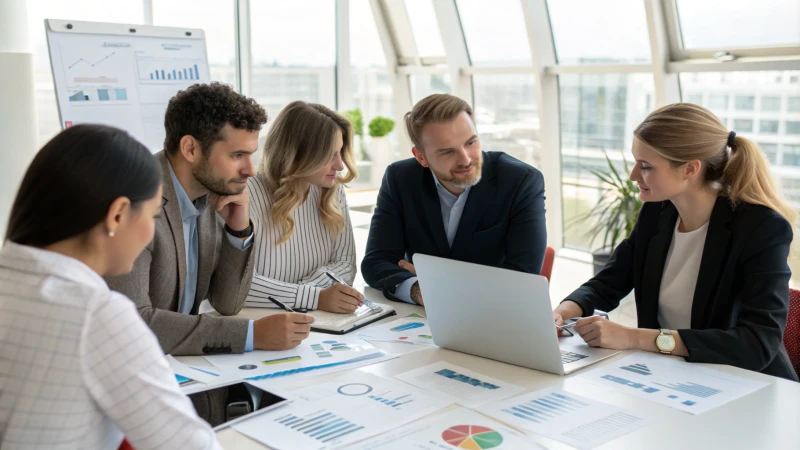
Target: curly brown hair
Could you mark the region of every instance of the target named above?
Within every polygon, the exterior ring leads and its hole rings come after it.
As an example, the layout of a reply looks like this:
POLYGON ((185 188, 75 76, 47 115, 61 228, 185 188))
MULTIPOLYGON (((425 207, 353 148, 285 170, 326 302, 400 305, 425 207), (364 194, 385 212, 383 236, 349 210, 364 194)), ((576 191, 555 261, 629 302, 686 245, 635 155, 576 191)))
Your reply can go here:
POLYGON ((228 123, 234 128, 258 132, 267 121, 267 113, 255 100, 238 93, 229 85, 217 82, 206 84, 199 83, 179 92, 171 98, 167 107, 164 121, 166 133, 164 148, 169 155, 178 151, 180 140, 188 134, 198 140, 205 154, 214 142, 222 140, 221 130, 228 123))

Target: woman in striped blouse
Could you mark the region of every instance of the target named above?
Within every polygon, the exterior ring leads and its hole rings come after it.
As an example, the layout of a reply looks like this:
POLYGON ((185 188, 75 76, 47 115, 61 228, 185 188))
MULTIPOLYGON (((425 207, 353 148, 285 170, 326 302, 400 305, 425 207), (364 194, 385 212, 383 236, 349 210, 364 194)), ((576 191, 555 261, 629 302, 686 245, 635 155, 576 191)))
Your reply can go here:
POLYGON ((249 179, 250 206, 255 230, 255 274, 247 300, 246 306, 275 307, 267 298, 273 298, 294 309, 317 309, 338 313, 352 313, 363 301, 363 295, 347 285, 333 282, 327 272, 350 284, 354 280, 356 272, 355 244, 343 186, 356 178, 352 147, 352 127, 346 119, 325 106, 296 101, 286 106, 279 114, 270 128, 256 176, 249 179), (347 172, 342 177, 338 173, 346 168, 347 172))

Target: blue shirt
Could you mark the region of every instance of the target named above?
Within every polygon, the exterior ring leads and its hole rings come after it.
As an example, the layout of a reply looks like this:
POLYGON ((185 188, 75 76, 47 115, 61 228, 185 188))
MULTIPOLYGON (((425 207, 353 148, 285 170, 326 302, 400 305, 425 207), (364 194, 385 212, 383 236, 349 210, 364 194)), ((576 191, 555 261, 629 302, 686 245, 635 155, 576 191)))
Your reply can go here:
MULTIPOLYGON (((178 312, 182 314, 190 314, 194 306, 198 279, 198 258, 199 254, 197 228, 197 218, 204 213, 207 206, 208 195, 203 196, 192 202, 177 178, 173 169, 169 163, 170 173, 178 200, 182 221, 186 262, 186 269, 185 286, 179 304, 178 312)), ((246 340, 245 351, 253 351, 253 321, 250 319, 246 340)), ((252 242, 252 236, 244 242, 226 233, 231 244, 239 248, 246 248, 252 242)))
MULTIPOLYGON (((443 223, 445 230, 448 243, 451 247, 458 229, 469 192, 472 186, 468 186, 460 196, 457 196, 448 191, 440 182, 433 172, 431 171, 435 182, 440 203, 443 223)), ((397 285, 394 296, 407 303, 416 304, 411 298, 410 292, 413 285, 417 280, 417 277, 412 277, 397 285)))

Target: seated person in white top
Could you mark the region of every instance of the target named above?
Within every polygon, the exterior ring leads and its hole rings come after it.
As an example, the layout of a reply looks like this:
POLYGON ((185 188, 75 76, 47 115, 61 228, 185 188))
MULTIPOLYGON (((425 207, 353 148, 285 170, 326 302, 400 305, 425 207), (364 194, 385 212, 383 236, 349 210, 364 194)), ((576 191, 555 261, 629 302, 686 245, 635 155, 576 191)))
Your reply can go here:
POLYGON ((639 185, 642 205, 634 231, 616 249, 603 270, 569 296, 553 312, 557 324, 568 318, 591 315, 595 309, 610 311, 617 307, 621 299, 634 289, 639 327, 628 328, 597 316, 581 318, 573 327, 589 346, 623 350, 630 349, 665 353, 684 357, 687 361, 731 365, 797 381, 782 339, 788 315, 790 270, 787 260, 792 240, 795 211, 780 198, 762 151, 748 139, 731 132, 708 110, 690 103, 676 103, 652 112, 634 131, 632 150, 636 163, 629 177, 639 185))
POLYGON ((325 106, 296 101, 284 107, 270 128, 256 176, 248 179, 251 215, 254 225, 255 267, 253 280, 245 306, 278 307, 267 298, 271 297, 293 309, 317 309, 338 313, 350 313, 363 303, 363 295, 348 285, 334 282, 331 276, 351 284, 356 274, 355 245, 343 185, 355 179, 356 173, 352 150, 352 127, 346 119, 325 106), (343 177, 337 174, 346 167, 348 172, 343 177))
POLYGON ((182 393, 156 339, 128 297, 109 290, 102 276, 127 273, 154 234, 154 217, 161 212, 162 191, 160 167, 149 151, 124 131, 101 125, 78 125, 61 132, 39 151, 25 174, 10 215, 5 244, 0 251, 0 437, 2 449, 23 448, 72 449, 116 449, 124 439, 136 449, 221 449, 209 425, 198 417, 188 398, 182 393))

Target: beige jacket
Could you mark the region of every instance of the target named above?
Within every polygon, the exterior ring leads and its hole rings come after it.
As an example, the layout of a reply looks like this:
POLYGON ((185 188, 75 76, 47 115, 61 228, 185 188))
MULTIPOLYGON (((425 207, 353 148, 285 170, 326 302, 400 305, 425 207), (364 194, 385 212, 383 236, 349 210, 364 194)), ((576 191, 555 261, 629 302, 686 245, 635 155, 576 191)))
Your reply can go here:
POLYGON ((182 221, 178 200, 170 173, 166 155, 164 151, 155 154, 162 166, 163 182, 163 214, 157 219, 154 239, 137 259, 132 272, 126 275, 106 279, 110 288, 125 295, 134 301, 141 316, 157 337, 164 352, 173 355, 199 355, 221 353, 240 353, 244 351, 249 320, 226 317, 213 317, 207 314, 198 315, 199 305, 206 297, 222 316, 236 315, 243 306, 253 277, 253 258, 252 245, 243 250, 233 247, 224 234, 224 221, 216 212, 214 205, 210 203, 197 220, 198 242, 198 281, 194 306, 190 315, 177 313, 181 295, 184 290, 187 266, 182 221))

